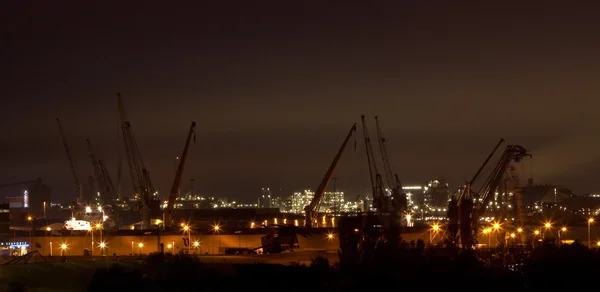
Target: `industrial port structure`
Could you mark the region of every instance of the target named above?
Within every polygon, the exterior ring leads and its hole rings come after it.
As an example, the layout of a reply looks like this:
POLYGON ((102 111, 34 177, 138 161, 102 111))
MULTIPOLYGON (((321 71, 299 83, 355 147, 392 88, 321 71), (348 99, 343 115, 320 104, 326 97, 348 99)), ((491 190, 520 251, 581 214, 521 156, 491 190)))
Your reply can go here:
MULTIPOLYGON (((124 250, 126 241, 128 249, 133 241, 132 254, 136 243, 148 251, 174 250, 183 225, 188 229, 187 250, 192 251, 191 231, 195 229, 198 236, 194 252, 206 253, 204 242, 212 254, 225 252, 211 243, 214 236, 226 238, 238 236, 238 247, 255 251, 263 249, 279 252, 292 249, 298 244, 316 248, 323 245, 322 239, 329 248, 332 241, 338 241, 342 254, 362 254, 362 260, 368 261, 383 242, 389 248, 397 248, 402 241, 419 239, 433 243, 430 226, 436 226, 434 232, 439 244, 460 246, 464 249, 474 249, 481 243, 481 233, 491 234, 488 224, 504 225, 504 238, 510 238, 511 231, 535 225, 544 208, 553 212, 568 210, 556 201, 563 191, 554 187, 554 205, 525 202, 523 192, 526 187, 533 187, 531 178, 525 188, 521 187, 518 170, 513 164, 531 156, 523 146, 507 145, 492 170, 484 181, 478 182, 484 170, 505 141, 501 139, 469 182, 460 185, 454 192, 443 178, 431 180, 424 186, 404 186, 391 165, 386 141, 378 117, 375 117, 376 143, 380 156, 375 155, 365 115, 361 117, 362 132, 371 184, 371 193, 363 198, 349 199, 335 187, 335 170, 351 138, 356 138, 357 124, 352 125, 315 191, 307 190, 291 194, 289 199, 279 201, 277 207, 268 188, 263 189, 261 199, 244 214, 239 208, 236 215, 225 215, 227 208, 221 208, 217 201, 195 197, 193 193, 187 196, 180 196, 181 184, 190 145, 195 139, 195 121, 190 125, 171 188, 166 200, 162 201, 152 183, 151 176, 144 163, 120 94, 117 99, 121 130, 119 149, 123 148, 135 195, 129 198, 121 195, 122 169, 120 160, 115 185, 105 164, 95 153, 90 138, 86 142, 94 173, 86 187, 82 182, 61 121, 56 119, 73 178, 77 195, 73 206, 63 226, 59 223, 36 224, 38 218, 48 218, 46 212, 53 207, 48 192, 39 179, 9 184, 0 186, 35 185, 24 194, 23 207, 35 206, 27 216, 28 225, 19 232, 29 232, 30 241, 13 231, 11 242, 29 242, 31 247, 47 248, 57 240, 52 236, 60 236, 61 246, 71 246, 71 251, 83 249, 87 245, 93 254, 93 244, 103 244, 102 249, 124 250), (86 235, 94 235, 96 229, 116 243, 99 242, 87 243, 86 235), (326 191, 332 179, 334 184, 333 191, 326 191), (222 213, 209 213, 208 208, 218 210, 222 213), (208 226, 219 227, 215 230, 205 230, 208 226), (306 234, 319 234, 314 239, 306 234), (138 217, 132 221, 123 219, 138 217), (231 231, 238 235, 225 234, 231 231), (219 235, 210 234, 217 230, 219 235)), ((586 210, 584 218, 597 216, 598 209, 586 210)), ((518 231, 522 242, 529 242, 525 235, 518 231)), ((223 244, 224 248, 235 248, 233 244, 223 244)), ((232 207, 226 204, 221 207, 232 207)))

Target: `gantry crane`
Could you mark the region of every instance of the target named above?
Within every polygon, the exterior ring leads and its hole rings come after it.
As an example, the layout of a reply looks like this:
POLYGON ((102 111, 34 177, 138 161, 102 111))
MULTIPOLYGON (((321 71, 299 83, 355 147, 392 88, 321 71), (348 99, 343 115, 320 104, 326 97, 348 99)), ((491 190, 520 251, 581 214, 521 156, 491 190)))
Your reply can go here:
MULTIPOLYGON (((304 208, 305 214, 305 226, 310 228, 315 221, 318 216, 319 208, 326 189, 328 184, 331 179, 333 174, 349 140, 353 134, 356 130, 356 124, 353 124, 345 139, 333 160, 330 166, 326 172, 321 182, 317 188, 313 197, 310 203, 304 208)), ((355 145, 356 148, 356 142, 355 145)))
POLYGON ((387 144, 380 126, 378 117, 375 116, 376 125, 378 140, 379 147, 384 167, 384 171, 388 185, 391 190, 392 206, 395 211, 400 213, 406 211, 407 207, 407 201, 406 194, 402 192, 402 185, 399 178, 397 174, 392 171, 391 163, 389 158, 389 154, 387 148, 387 144))
POLYGON ((149 173, 144 164, 136 141, 131 128, 131 124, 127 118, 125 110, 120 93, 118 95, 118 104, 120 115, 121 127, 123 135, 123 140, 134 190, 139 197, 141 204, 139 210, 142 216, 142 229, 148 229, 150 226, 151 215, 155 215, 157 218, 160 213, 160 202, 154 187, 151 181, 149 173))
MULTIPOLYGON (((504 176, 508 174, 510 179, 514 179, 516 175, 511 165, 512 162, 518 162, 527 157, 532 157, 530 153, 523 147, 519 145, 507 145, 504 151, 496 165, 477 193, 472 191, 472 185, 481 172, 484 167, 495 152, 504 141, 503 138, 498 144, 471 181, 465 185, 459 199, 450 201, 449 215, 451 222, 457 221, 451 217, 450 209, 453 209, 452 216, 456 216, 456 210, 458 210, 458 218, 460 229, 460 238, 463 249, 469 249, 473 248, 478 228, 479 219, 483 216, 488 206, 500 184, 504 176), (456 207, 451 205, 456 204, 456 207)), ((518 189, 518 180, 515 183, 518 189)), ((508 196, 507 189, 505 195, 508 196)))
POLYGON ((196 141, 195 130, 196 126, 196 122, 192 122, 190 127, 181 157, 174 180, 169 196, 167 205, 163 212, 164 222, 166 229, 172 225, 174 205, 177 197, 179 193, 183 173, 187 157, 189 146, 193 136, 194 143, 196 141))
POLYGON ((82 185, 79 178, 79 174, 75 158, 71 154, 71 150, 67 142, 62 125, 59 118, 56 118, 58 125, 63 144, 69 161, 73 177, 75 181, 77 193, 78 198, 77 199, 79 205, 83 202, 83 190, 82 185))

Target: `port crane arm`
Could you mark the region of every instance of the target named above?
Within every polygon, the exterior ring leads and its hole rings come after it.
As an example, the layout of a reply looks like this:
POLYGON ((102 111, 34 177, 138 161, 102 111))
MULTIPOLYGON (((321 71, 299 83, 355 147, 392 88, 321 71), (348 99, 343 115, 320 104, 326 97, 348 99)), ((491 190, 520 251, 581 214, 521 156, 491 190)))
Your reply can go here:
POLYGON ((170 227, 172 223, 173 212, 175 201, 179 193, 183 173, 186 161, 187 161, 187 156, 190 143, 193 137, 194 143, 196 139, 195 132, 196 126, 196 122, 192 122, 190 127, 181 157, 174 180, 168 200, 167 206, 163 212, 164 216, 164 223, 166 227, 170 227))
POLYGON ((128 121, 120 93, 118 95, 118 104, 124 143, 127 158, 129 166, 130 173, 132 180, 133 188, 140 197, 142 204, 141 209, 143 229, 148 228, 150 224, 150 216, 151 206, 154 208, 159 208, 159 206, 154 206, 152 202, 156 193, 148 172, 145 167, 136 141, 131 128, 131 123, 128 121))
POLYGON ((389 153, 387 147, 387 142, 383 135, 383 133, 380 126, 378 117, 375 116, 376 125, 378 141, 380 151, 384 167, 384 169, 388 185, 391 189, 392 193, 392 197, 394 200, 394 206, 397 211, 404 211, 407 207, 407 201, 406 194, 402 194, 402 185, 400 180, 397 174, 392 171, 391 162, 389 157, 389 153))
POLYGON ((64 132, 62 124, 59 118, 56 118, 58 125, 61 137, 67 156, 69 160, 71 171, 76 184, 76 188, 78 193, 78 200, 81 202, 83 199, 83 190, 82 185, 80 181, 76 162, 71 153, 70 147, 68 145, 64 132))
POLYGON ((367 160, 368 164, 371 183, 372 188, 373 202, 377 210, 377 213, 380 214, 383 212, 387 212, 387 205, 385 201, 385 197, 383 191, 383 182, 380 174, 378 170, 372 148, 372 146, 364 114, 361 118, 362 123, 365 146, 367 154, 367 160))
POLYGON ((489 162, 491 158, 492 158, 499 148, 505 141, 502 137, 488 156, 484 162, 477 171, 471 180, 468 182, 469 188, 463 188, 470 190, 467 192, 461 192, 461 194, 458 200, 459 205, 464 196, 470 196, 471 191, 470 188, 479 176, 485 167, 489 162))
POLYGON ((319 185, 316 190, 313 198, 309 204, 304 208, 305 214, 305 227, 311 227, 318 214, 318 208, 320 204, 327 186, 330 181, 340 159, 350 138, 356 130, 356 122, 351 128, 337 153, 319 185))
POLYGON ((475 218, 479 218, 485 212, 485 208, 489 203, 493 196, 492 195, 496 190, 509 166, 512 161, 518 162, 527 157, 532 157, 525 148, 519 145, 507 145, 507 146, 496 166, 478 193, 478 197, 475 206, 475 218))
POLYGON ((94 174, 96 180, 100 191, 101 205, 106 204, 110 204, 115 195, 115 189, 111 179, 109 173, 103 160, 98 159, 92 145, 91 141, 86 138, 86 142, 90 158, 92 162, 94 174))

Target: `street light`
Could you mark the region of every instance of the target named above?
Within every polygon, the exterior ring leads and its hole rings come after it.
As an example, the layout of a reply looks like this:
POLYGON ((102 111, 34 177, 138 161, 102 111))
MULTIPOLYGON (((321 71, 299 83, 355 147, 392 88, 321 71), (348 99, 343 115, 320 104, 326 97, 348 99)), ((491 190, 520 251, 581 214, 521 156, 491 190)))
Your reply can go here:
POLYGON ((188 248, 189 250, 189 245, 191 245, 191 230, 189 226, 188 225, 184 225, 183 228, 184 232, 187 232, 188 234, 188 248))
MULTIPOLYGON (((221 246, 220 234, 221 226, 220 228, 219 224, 214 224, 213 229, 214 232, 218 232, 217 233, 218 244, 217 253, 220 253, 220 244, 221 246)), ((265 219, 265 227, 266 225, 267 219, 266 221, 265 219)))
POLYGON ((567 231, 567 228, 566 227, 562 227, 558 232, 558 244, 560 245, 562 243, 561 240, 561 234, 567 231))
POLYGON ((140 250, 140 258, 142 255, 142 249, 144 245, 144 244, 140 242, 138 245, 138 246, 140 250))
POLYGON ((106 246, 107 245, 103 242, 102 241, 99 245, 99 246, 101 250, 101 256, 104 256, 104 249, 106 246))
POLYGON ((68 247, 68 245, 64 243, 62 243, 60 247, 61 249, 61 256, 64 256, 64 253, 68 247))
POLYGON ((440 227, 437 223, 432 225, 430 231, 429 244, 431 245, 434 238, 438 231, 440 230, 440 227))
POLYGON ((589 218, 588 221, 588 247, 591 247, 591 225, 594 221, 594 219, 593 218, 589 218))
POLYGON ((93 256, 94 244, 94 234, 93 229, 90 225, 88 228, 88 230, 91 234, 91 253, 93 256))
POLYGON ((28 224, 30 224, 31 225, 29 229, 29 246, 31 250, 32 248, 32 234, 33 226, 32 222, 33 218, 32 216, 28 216, 27 218, 28 224))
POLYGON ((488 239, 488 248, 491 248, 491 231, 493 231, 489 228, 487 228, 483 230, 483 234, 486 235, 487 233, 488 239))
POLYGON ((96 229, 100 230, 101 240, 102 242, 103 240, 103 233, 102 229, 103 225, 99 223, 96 223, 95 225, 96 229))
POLYGON ((329 233, 327 236, 328 239, 331 240, 335 237, 334 236, 332 233, 329 233))
MULTIPOLYGON (((550 222, 546 222, 544 225, 545 229, 546 232, 547 230, 552 228, 552 224, 550 222)), ((543 238, 545 238, 545 233, 546 233, 545 231, 542 235, 543 238)))

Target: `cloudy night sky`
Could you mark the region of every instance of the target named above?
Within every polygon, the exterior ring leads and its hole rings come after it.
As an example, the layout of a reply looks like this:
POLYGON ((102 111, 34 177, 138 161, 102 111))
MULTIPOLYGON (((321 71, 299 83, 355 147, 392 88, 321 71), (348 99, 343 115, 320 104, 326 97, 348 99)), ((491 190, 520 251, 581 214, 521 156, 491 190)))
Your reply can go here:
MULTIPOLYGON (((249 201, 259 196, 261 186, 281 190, 277 195, 305 189, 315 189, 353 123, 358 122, 357 151, 350 142, 336 172, 337 185, 352 196, 366 194, 370 187, 360 117, 366 114, 373 141, 376 136, 373 117, 378 115, 390 149, 393 168, 405 184, 417 184, 442 176, 454 186, 469 180, 500 138, 528 148, 535 158, 519 166, 523 185, 532 174, 537 183, 561 184, 581 193, 600 191, 600 134, 597 117, 600 106, 600 6, 592 1, 501 1, 486 5, 476 1, 404 1, 4 1, 0 6, 0 95, 3 101, 0 110, 0 184, 40 178, 53 189, 55 200, 69 200, 77 194, 55 118, 60 117, 84 183, 93 171, 84 140, 89 138, 116 181, 118 117, 116 92, 121 92, 143 158, 159 193, 168 194, 175 170, 191 120, 197 122, 197 143, 192 145, 182 184, 182 192, 186 192, 193 177, 195 190, 202 195, 249 201)), ((129 173, 124 162, 123 196, 132 193, 129 173)), ((19 188, 3 188, 0 195, 13 195, 19 188)))

